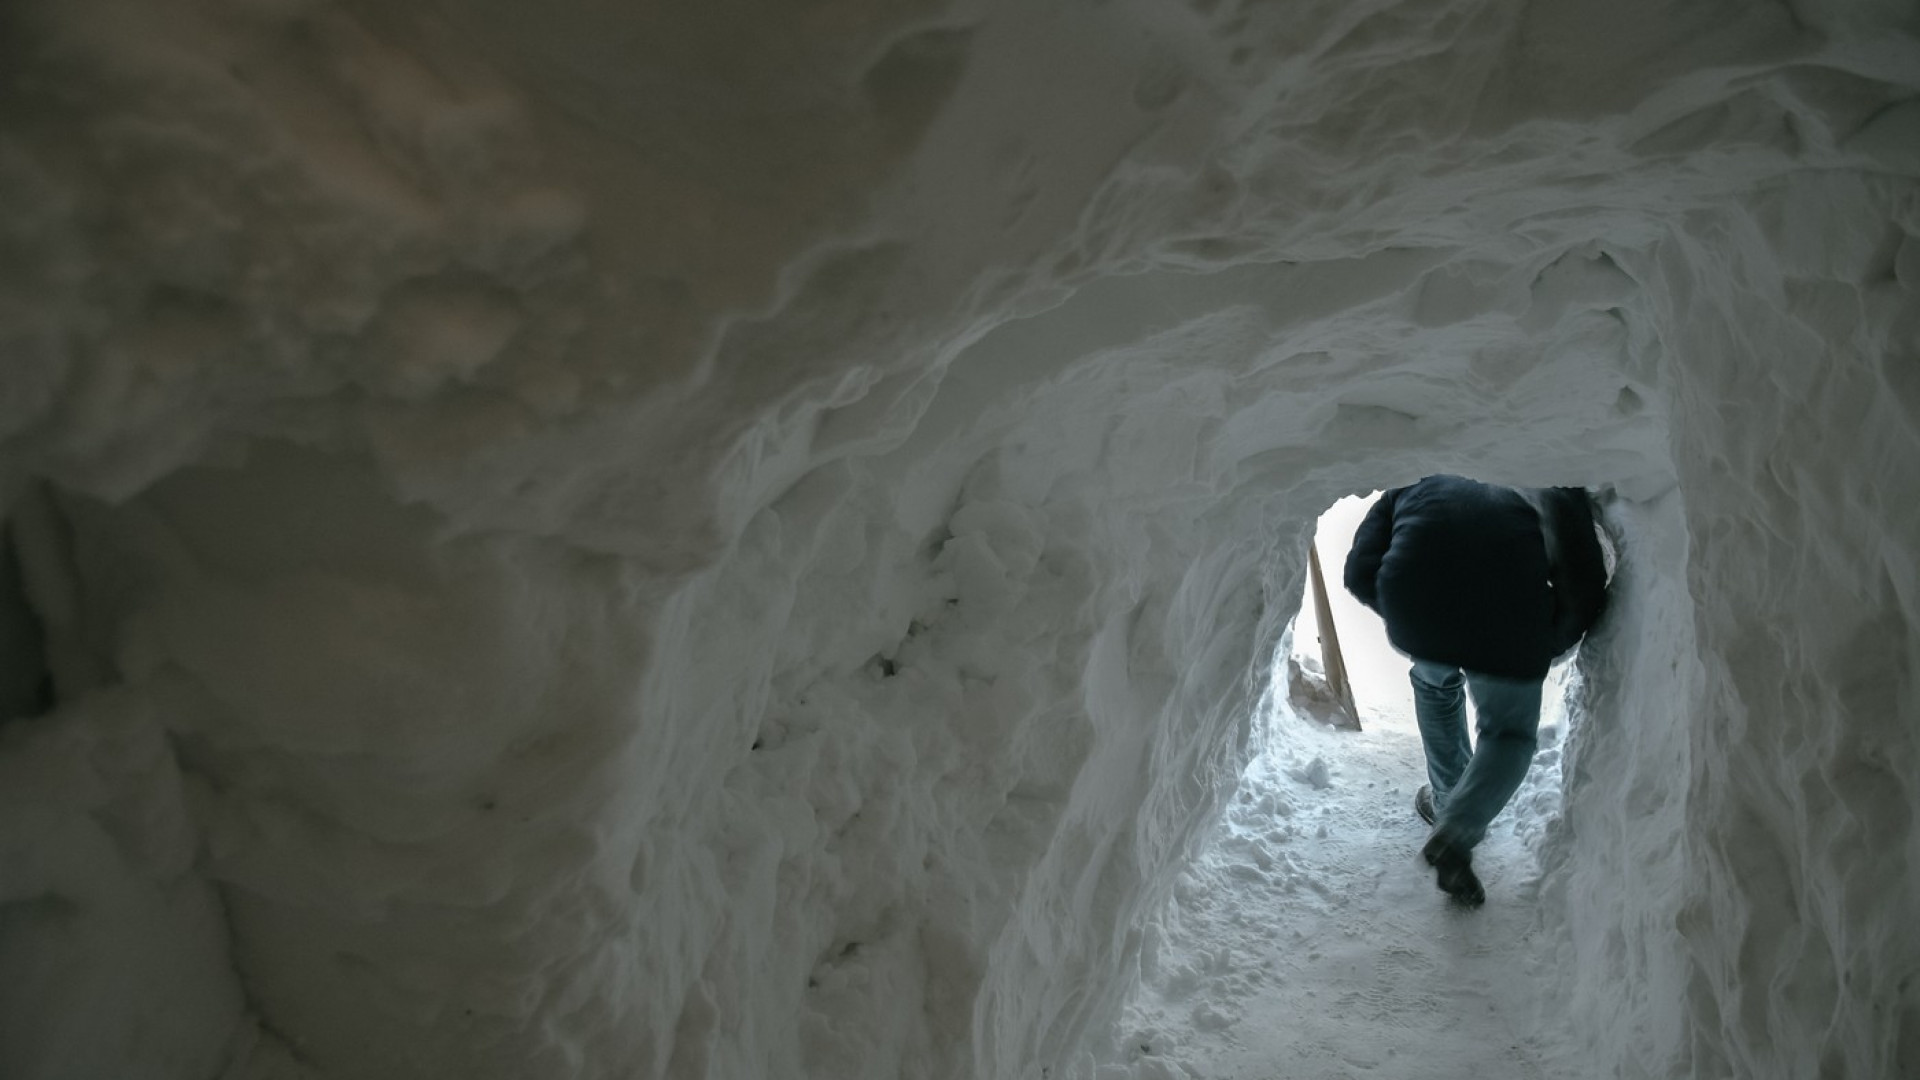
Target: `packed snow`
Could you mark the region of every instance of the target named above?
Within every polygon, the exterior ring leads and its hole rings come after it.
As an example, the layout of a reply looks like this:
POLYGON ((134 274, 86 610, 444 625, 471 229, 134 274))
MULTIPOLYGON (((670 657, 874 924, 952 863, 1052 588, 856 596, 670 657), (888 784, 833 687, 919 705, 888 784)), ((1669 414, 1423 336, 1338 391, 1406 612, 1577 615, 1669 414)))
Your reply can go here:
POLYGON ((1474 855, 1492 893, 1485 909, 1469 912, 1437 901, 1431 872, 1415 855, 1428 832, 1412 811, 1413 792, 1426 778, 1409 703, 1376 715, 1391 722, 1352 733, 1330 731, 1292 709, 1279 693, 1265 700, 1260 716, 1268 741, 1249 767, 1216 835, 1176 884, 1174 902, 1149 931, 1143 950, 1143 983, 1107 1051, 1106 1076, 1251 1080, 1364 1076, 1387 1080, 1494 1075, 1522 1080, 1578 1080, 1585 1075, 1572 1040, 1573 1025, 1553 996, 1553 935, 1539 918, 1539 851, 1558 809, 1561 722, 1553 709, 1568 686, 1566 668, 1553 679, 1536 767, 1474 855))
MULTIPOLYGON (((1271 980, 1318 968, 1351 1010, 1436 992, 1354 969, 1403 937, 1438 969, 1478 934, 1515 935, 1559 1027, 1517 1017, 1501 1053, 1616 1077, 1920 1074, 1920 688, 1920 31, 1908 2, 1024 0, 366 5, 306 0, 16 0, 0 20, 0 499, 7 531, 0 585, 0 1076, 32 1078, 1041 1078, 1158 1068, 1124 1056, 1137 1018, 1187 992, 1195 1033, 1258 1004, 1227 968, 1174 987, 1175 929, 1203 921, 1214 830, 1286 829, 1237 797, 1298 764, 1336 836, 1399 827, 1390 730, 1319 752, 1310 728, 1258 722, 1271 661, 1301 600, 1308 533, 1336 499, 1441 472, 1599 490, 1621 550, 1613 610, 1583 648, 1553 793, 1503 851, 1484 921, 1460 925, 1394 866, 1259 871, 1312 897, 1278 906, 1271 980), (1363 902, 1401 911, 1371 942, 1344 937, 1363 902)), ((1266 1016, 1273 1054, 1328 1046, 1317 1020, 1266 1016)))

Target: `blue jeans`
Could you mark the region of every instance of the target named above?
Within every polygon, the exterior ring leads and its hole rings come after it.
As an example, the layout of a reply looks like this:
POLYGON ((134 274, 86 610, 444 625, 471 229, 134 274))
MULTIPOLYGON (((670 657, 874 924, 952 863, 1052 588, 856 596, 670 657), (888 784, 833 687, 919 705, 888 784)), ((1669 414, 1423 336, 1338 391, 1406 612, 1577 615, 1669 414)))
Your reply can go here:
POLYGON ((1543 680, 1510 679, 1462 670, 1452 665, 1416 659, 1410 673, 1417 716, 1437 818, 1435 830, 1455 845, 1469 850, 1481 841, 1491 820, 1503 809, 1521 783, 1535 754, 1543 680), (1477 716, 1478 743, 1469 748, 1462 683, 1472 695, 1477 716))

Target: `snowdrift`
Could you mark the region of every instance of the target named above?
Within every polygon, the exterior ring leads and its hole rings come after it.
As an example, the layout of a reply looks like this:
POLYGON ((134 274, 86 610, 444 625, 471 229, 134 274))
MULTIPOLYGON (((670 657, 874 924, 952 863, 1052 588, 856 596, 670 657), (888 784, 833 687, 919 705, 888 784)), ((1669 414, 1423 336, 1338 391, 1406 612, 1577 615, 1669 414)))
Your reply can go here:
POLYGON ((1585 656, 1593 698, 1568 750, 1546 917, 1565 931, 1565 990, 1602 1073, 1630 1076, 1890 1076, 1920 1068, 1915 612, 1920 611, 1920 46, 1906 5, 1110 2, 334 5, 296 0, 12 4, 0 112, 0 486, 15 567, 0 781, 0 1072, 10 1077, 1057 1077, 1091 1068, 1087 1051, 1137 975, 1138 935, 1248 756, 1248 714, 1302 585, 1306 531, 1335 497, 1440 471, 1606 489, 1623 537, 1621 602, 1585 656))

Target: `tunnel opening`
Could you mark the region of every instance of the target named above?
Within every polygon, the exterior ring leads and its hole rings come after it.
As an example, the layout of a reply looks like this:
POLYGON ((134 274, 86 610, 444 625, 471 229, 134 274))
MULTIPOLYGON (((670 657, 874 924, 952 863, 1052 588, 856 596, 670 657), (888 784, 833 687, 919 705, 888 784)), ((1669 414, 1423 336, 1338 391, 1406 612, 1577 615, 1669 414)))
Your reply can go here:
MULTIPOLYGON (((1108 1059, 1138 1075, 1253 1075, 1284 1060, 1303 1070, 1360 1068, 1385 1079, 1475 1068, 1490 1041, 1502 1041, 1505 1076, 1572 1079, 1585 1068, 1575 1031, 1562 1010, 1567 975, 1553 966, 1568 934, 1553 912, 1567 869, 1565 768, 1592 701, 1580 659, 1605 672, 1613 665, 1582 648, 1559 659, 1545 678, 1537 746, 1528 774, 1474 856, 1488 881, 1489 906, 1470 915, 1451 907, 1416 854, 1429 827, 1416 818, 1412 795, 1427 778, 1407 677, 1408 660, 1387 642, 1383 624, 1337 583, 1354 530, 1380 492, 1339 497, 1318 516, 1311 531, 1331 589, 1345 599, 1334 618, 1363 722, 1348 729, 1319 675, 1318 604, 1305 595, 1271 659, 1253 720, 1258 744, 1218 821, 1183 869, 1165 911, 1150 922, 1139 987, 1125 1009, 1108 1059)), ((1616 531, 1632 527, 1610 485, 1596 500, 1595 523, 1611 578, 1618 570, 1616 531)), ((1621 598, 1621 618, 1633 619, 1645 598, 1621 598)), ((1593 628, 1596 643, 1612 634, 1603 622, 1593 628)), ((1645 584, 1640 578, 1618 582, 1623 590, 1645 584)))
MULTIPOLYGON (((1310 583, 1272 664, 1276 686, 1296 712, 1339 728, 1346 721, 1335 690, 1328 684, 1328 667, 1340 667, 1351 693, 1354 718, 1361 728, 1382 725, 1406 732, 1417 731, 1407 688, 1409 658, 1390 643, 1381 617, 1361 604, 1341 583, 1342 571, 1357 527, 1382 493, 1374 490, 1340 497, 1316 518, 1310 538, 1324 571, 1325 604, 1333 632, 1323 630, 1321 604, 1310 583)), ((1576 672, 1577 651, 1557 657, 1546 678, 1541 717, 1543 730, 1558 732, 1569 722, 1566 704, 1576 672)), ((1617 544, 1611 530, 1621 525, 1596 512, 1596 532, 1609 581, 1618 567, 1617 544)))

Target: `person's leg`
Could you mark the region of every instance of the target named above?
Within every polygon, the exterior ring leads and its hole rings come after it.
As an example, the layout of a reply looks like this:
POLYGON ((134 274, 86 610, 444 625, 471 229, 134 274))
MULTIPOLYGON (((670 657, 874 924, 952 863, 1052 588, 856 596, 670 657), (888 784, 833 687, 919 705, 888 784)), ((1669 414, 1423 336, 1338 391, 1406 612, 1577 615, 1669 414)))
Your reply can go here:
POLYGON ((1543 680, 1510 679, 1470 672, 1465 676, 1477 713, 1478 742, 1449 799, 1439 807, 1435 833, 1460 850, 1469 850, 1481 841, 1491 820, 1502 810, 1522 782, 1535 753, 1543 680))
POLYGON ((1436 810, 1444 808, 1467 766, 1472 753, 1467 732, 1463 672, 1451 665, 1415 659, 1409 675, 1414 695, 1415 712, 1424 750, 1431 790, 1436 810))

